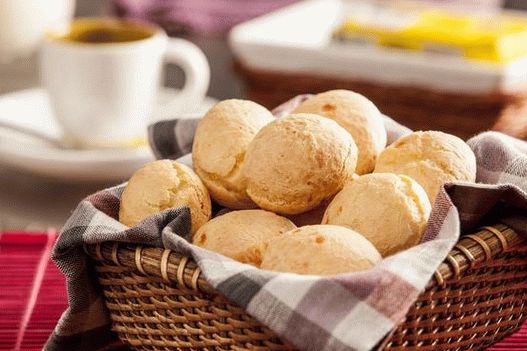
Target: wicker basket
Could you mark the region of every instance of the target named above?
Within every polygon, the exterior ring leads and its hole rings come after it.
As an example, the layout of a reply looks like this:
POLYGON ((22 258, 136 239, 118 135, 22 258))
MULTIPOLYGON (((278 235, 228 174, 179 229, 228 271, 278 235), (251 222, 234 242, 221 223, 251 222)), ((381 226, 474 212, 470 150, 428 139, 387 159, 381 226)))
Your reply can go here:
MULTIPOLYGON (((111 314, 113 329, 123 341, 137 350, 287 350, 292 349, 270 330, 252 318, 242 309, 230 303, 202 278, 200 270, 192 259, 167 250, 108 242, 100 245, 85 246, 87 253, 95 260, 99 281, 103 288, 106 304, 111 314)), ((503 225, 484 228, 475 234, 464 236, 448 256, 415 304, 384 346, 384 350, 418 350, 422 351, 455 350, 480 350, 500 340, 520 327, 527 317, 527 245, 517 233, 503 225)))
POLYGON ((410 86, 382 85, 371 82, 346 80, 313 75, 267 71, 253 68, 237 63, 234 67, 246 83, 247 98, 270 108, 276 106, 293 97, 307 92, 317 93, 333 89, 348 89, 361 93, 373 101, 381 111, 413 130, 439 130, 453 134, 466 139, 479 132, 491 129, 498 130, 522 139, 527 137, 527 90, 521 94, 494 93, 490 94, 473 95, 442 92, 410 86))

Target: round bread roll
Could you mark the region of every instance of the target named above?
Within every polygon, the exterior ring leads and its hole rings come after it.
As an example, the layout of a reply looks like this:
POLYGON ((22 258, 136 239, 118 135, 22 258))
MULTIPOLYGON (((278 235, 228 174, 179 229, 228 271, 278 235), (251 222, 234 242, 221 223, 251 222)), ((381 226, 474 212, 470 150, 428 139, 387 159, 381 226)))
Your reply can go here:
POLYGON ((362 95, 348 90, 333 90, 318 94, 306 100, 295 109, 293 113, 314 113, 332 119, 348 131, 353 137, 358 149, 358 159, 356 173, 360 175, 372 172, 375 166, 376 158, 386 145, 387 140, 387 136, 381 113, 371 101, 362 95))
POLYGON ((374 246, 360 234, 348 228, 331 225, 315 225, 311 226, 305 226, 288 232, 269 243, 264 255, 261 268, 274 271, 316 275, 331 275, 348 272, 354 272, 369 269, 381 260, 381 256, 374 246))
POLYGON ((384 257, 418 244, 426 227, 431 209, 431 205, 425 192, 419 184, 409 177, 390 173, 374 173, 362 176, 348 184, 342 191, 337 194, 326 210, 322 223, 346 226, 360 233, 371 242, 384 257))
POLYGON ((355 169, 357 157, 357 148, 350 134, 332 120, 311 114, 295 114, 275 120, 260 130, 249 146, 242 171, 247 180, 247 192, 251 199, 261 208, 283 214, 298 214, 315 208, 324 200, 339 191, 352 176, 355 169))
POLYGON ((211 213, 211 203, 208 191, 197 175, 188 167, 175 161, 167 160, 159 160, 147 164, 133 174, 125 188, 121 198, 119 217, 120 222, 131 227, 137 224, 147 217, 166 209, 185 206, 189 207, 191 214, 191 232, 193 233, 210 219, 211 213))
POLYGON ((266 249, 269 242, 286 232, 297 227, 292 222, 285 218, 264 210, 243 210, 229 212, 213 219, 201 227, 196 233, 193 240, 194 244, 244 263, 247 263, 259 267, 262 261, 262 256, 266 249))
POLYGON ((255 208, 256 206, 246 194, 246 182, 240 171, 249 144, 260 129, 274 119, 273 115, 265 108, 251 101, 231 99, 220 102, 210 109, 199 123, 195 135, 193 145, 193 167, 209 190, 213 199, 223 206, 234 209, 240 209, 255 208))
POLYGON ((438 131, 417 131, 401 138, 388 147, 380 154, 374 172, 387 172, 407 175, 417 181, 425 190, 433 204, 439 190, 444 183, 454 181, 463 181, 474 182, 476 178, 476 159, 474 153, 466 143, 458 137, 438 131))

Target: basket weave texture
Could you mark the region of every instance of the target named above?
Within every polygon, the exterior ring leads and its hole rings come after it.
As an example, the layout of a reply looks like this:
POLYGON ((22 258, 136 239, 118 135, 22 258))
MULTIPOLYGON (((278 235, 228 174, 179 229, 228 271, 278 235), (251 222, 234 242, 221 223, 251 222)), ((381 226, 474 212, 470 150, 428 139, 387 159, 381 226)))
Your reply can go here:
POLYGON ((492 129, 523 139, 527 139, 527 90, 515 93, 497 92, 481 94, 451 93, 414 86, 391 84, 384 84, 373 82, 333 78, 307 73, 303 74, 299 73, 278 72, 253 68, 239 62, 234 66, 246 84, 247 98, 270 108, 274 107, 300 94, 311 93, 318 93, 334 89, 348 89, 363 94, 373 101, 382 112, 413 130, 440 130, 466 139, 480 132, 492 129))
MULTIPOLYGON (((114 330, 123 341, 137 350, 289 350, 294 349, 240 308, 229 302, 202 278, 200 269, 192 259, 167 250, 113 242, 85 246, 86 251, 95 262, 99 281, 104 291, 106 305, 110 312, 114 330)), ((527 243, 516 233, 506 226, 499 224, 463 237, 447 257, 405 318, 382 346, 384 350, 398 351, 419 350, 423 351, 450 350, 481 350, 517 330, 527 318, 527 243)))

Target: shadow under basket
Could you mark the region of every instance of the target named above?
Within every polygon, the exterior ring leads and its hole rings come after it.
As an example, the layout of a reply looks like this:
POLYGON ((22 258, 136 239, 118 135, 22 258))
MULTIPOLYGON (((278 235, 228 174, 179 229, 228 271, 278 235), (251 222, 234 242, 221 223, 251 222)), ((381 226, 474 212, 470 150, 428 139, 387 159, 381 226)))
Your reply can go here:
POLYGON ((513 93, 499 91, 479 94, 448 92, 407 85, 390 84, 330 77, 308 73, 299 73, 281 72, 251 67, 240 62, 235 62, 235 69, 245 83, 248 99, 259 103, 268 108, 272 108, 298 95, 308 92, 313 94, 335 89, 348 89, 363 94, 375 103, 380 110, 400 123, 414 130, 440 130, 467 139, 476 134, 490 129, 502 132, 521 139, 527 139, 527 89, 513 93))
MULTIPOLYGON (((111 314, 113 329, 123 342, 138 350, 289 350, 294 349, 240 308, 231 303, 205 281, 192 258, 181 256, 169 250, 112 242, 86 246, 86 251, 95 261, 99 281, 104 291, 106 305, 111 314)), ((455 350, 481 350, 499 341, 519 328, 527 317, 527 245, 519 235, 506 226, 498 224, 462 238, 438 269, 426 288, 405 317, 384 344, 384 350, 418 350, 422 351, 455 350)))

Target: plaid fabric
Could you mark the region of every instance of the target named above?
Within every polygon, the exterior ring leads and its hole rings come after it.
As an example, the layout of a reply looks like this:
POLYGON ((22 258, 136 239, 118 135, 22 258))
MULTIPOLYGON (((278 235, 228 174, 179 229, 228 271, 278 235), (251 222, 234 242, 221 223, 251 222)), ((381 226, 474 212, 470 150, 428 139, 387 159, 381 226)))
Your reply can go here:
MULTIPOLYGON (((486 132, 468 141, 478 160, 478 184, 446 184, 439 193, 421 244, 408 250, 386 258, 370 270, 327 277, 310 276, 271 272, 257 269, 194 246, 185 239, 189 233, 189 210, 185 208, 170 209, 146 219, 134 228, 128 228, 118 222, 119 199, 124 185, 102 191, 81 202, 65 226, 53 252, 53 258, 67 279, 70 304, 47 343, 46 350, 94 350, 108 343, 114 336, 110 331, 110 322, 94 272, 82 248, 85 243, 89 244, 111 240, 163 247, 194 258, 202 270, 204 277, 228 298, 301 350, 369 350, 375 348, 406 314, 437 268, 459 238, 460 233, 471 230, 483 220, 501 221, 527 235, 527 144, 494 132, 486 132)), ((152 146, 158 157, 176 158, 190 151, 191 139, 196 123, 188 120, 163 121, 150 128, 152 146)), ((410 131, 386 118, 390 142, 410 131)), ((289 111, 306 96, 301 96, 279 107, 274 113, 279 116, 289 111)))

